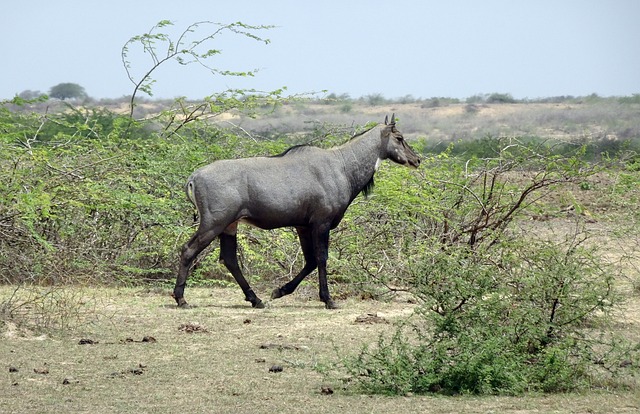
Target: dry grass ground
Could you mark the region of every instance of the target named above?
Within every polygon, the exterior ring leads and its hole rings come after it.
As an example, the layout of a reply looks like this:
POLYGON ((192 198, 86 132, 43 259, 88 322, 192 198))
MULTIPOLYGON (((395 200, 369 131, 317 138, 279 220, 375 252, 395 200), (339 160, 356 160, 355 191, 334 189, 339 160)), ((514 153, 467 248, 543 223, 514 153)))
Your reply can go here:
MULTIPOLYGON (((531 395, 522 397, 416 396, 394 397, 356 395, 343 389, 339 382, 340 374, 331 368, 341 355, 356 352, 365 342, 373 342, 381 332, 391 331, 393 322, 410 316, 414 305, 400 299, 390 302, 347 300, 338 311, 326 311, 321 302, 305 300, 295 294, 274 302, 266 310, 254 310, 244 302, 239 289, 187 289, 188 298, 195 307, 185 310, 177 309, 166 291, 91 289, 84 291, 97 319, 65 335, 49 336, 8 329, 0 340, 0 408, 5 413, 88 412, 92 413, 147 412, 243 413, 256 412, 289 413, 472 413, 501 412, 524 413, 627 413, 640 411, 640 391, 598 390, 583 394, 531 395), (282 372, 269 372, 275 366, 282 367, 282 372)), ((639 309, 636 305, 627 321, 628 329, 640 330, 639 309)), ((1 288, 3 298, 10 293, 9 288, 1 288)))

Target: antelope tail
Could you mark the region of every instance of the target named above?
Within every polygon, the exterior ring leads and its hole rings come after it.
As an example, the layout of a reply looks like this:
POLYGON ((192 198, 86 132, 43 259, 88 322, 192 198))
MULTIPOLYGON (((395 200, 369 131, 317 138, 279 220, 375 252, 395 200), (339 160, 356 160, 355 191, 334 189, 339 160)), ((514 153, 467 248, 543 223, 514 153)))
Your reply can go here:
POLYGON ((198 221, 199 215, 198 205, 197 204, 194 191, 194 184, 193 180, 189 180, 185 188, 187 197, 192 204, 194 205, 195 209, 193 216, 194 223, 198 221))
POLYGON ((192 204, 197 207, 194 191, 194 185, 193 180, 189 180, 186 186, 186 193, 188 198, 192 204))

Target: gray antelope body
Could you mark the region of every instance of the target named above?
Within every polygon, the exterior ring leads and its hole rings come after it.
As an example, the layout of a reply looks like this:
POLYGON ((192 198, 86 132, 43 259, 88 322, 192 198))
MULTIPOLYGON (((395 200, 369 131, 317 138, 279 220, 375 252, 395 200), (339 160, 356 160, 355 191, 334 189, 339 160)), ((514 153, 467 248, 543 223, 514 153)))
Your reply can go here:
POLYGON ((189 270, 194 260, 217 236, 220 240, 220 260, 232 274, 253 307, 260 308, 265 306, 255 294, 241 272, 237 259, 237 226, 240 221, 265 229, 271 229, 292 226, 297 230, 305 262, 303 269, 290 282, 272 292, 273 299, 292 293, 303 279, 314 270, 318 268, 320 298, 328 309, 336 308, 328 289, 326 268, 330 231, 339 224, 346 210, 358 193, 371 190, 374 174, 382 160, 389 159, 399 164, 418 168, 420 160, 396 128, 394 115, 390 120, 353 137, 345 144, 327 150, 309 146, 294 147, 277 156, 216 161, 195 171, 189 179, 186 186, 188 196, 198 210, 200 222, 197 231, 182 248, 177 279, 173 294, 178 306, 185 306, 184 291, 189 270))

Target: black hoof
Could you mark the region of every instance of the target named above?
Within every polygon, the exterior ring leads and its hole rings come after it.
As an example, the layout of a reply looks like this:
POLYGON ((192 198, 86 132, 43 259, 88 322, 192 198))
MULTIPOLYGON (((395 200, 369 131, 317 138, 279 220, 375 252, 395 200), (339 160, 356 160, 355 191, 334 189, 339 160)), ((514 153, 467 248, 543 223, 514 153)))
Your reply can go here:
POLYGON ((283 291, 279 288, 277 288, 273 290, 271 295, 271 299, 277 299, 282 297, 285 295, 281 292, 283 291))
POLYGON ((258 301, 252 302, 252 307, 258 309, 263 309, 265 308, 265 304, 259 299, 256 300, 258 301))
POLYGON ((325 308, 327 309, 336 310, 334 309, 339 309, 339 306, 332 300, 327 300, 329 301, 325 302, 325 308))

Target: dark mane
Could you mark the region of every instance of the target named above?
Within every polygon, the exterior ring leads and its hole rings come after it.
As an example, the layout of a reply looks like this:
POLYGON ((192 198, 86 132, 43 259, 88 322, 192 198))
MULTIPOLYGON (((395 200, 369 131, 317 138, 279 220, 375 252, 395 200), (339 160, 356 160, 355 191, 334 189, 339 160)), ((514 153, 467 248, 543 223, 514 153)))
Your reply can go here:
POLYGON ((362 131, 355 134, 349 139, 352 140, 365 134, 369 132, 377 126, 379 125, 377 124, 375 124, 367 128, 362 131))
MULTIPOLYGON (((298 144, 300 145, 295 145, 287 149, 279 154, 268 156, 271 158, 278 158, 286 156, 288 154, 296 152, 310 148, 315 148, 314 146, 307 144, 298 144)), ((360 132, 357 133, 349 138, 349 142, 350 141, 356 138, 364 135, 369 132, 377 126, 377 124, 369 127, 360 132)), ((373 182, 364 186, 367 190, 367 194, 371 192, 371 188, 373 187, 373 182)))
POLYGON ((282 157, 290 153, 297 152, 301 150, 303 150, 310 147, 309 145, 303 145, 305 144, 301 145, 296 145, 289 148, 279 154, 270 156, 272 158, 277 158, 282 157))

